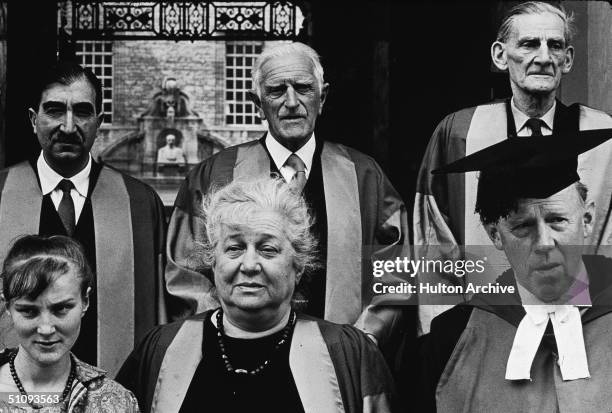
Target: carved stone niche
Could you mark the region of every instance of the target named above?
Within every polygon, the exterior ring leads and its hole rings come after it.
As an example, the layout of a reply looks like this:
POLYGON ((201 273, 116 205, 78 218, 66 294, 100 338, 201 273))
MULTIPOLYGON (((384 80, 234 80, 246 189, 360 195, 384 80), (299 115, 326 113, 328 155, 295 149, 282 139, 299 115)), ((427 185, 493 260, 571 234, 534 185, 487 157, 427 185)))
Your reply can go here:
POLYGON ((152 98, 148 109, 137 118, 138 127, 117 139, 112 139, 112 143, 103 150, 100 155, 105 162, 117 168, 143 180, 151 185, 157 190, 165 204, 170 205, 185 174, 191 167, 227 146, 223 140, 216 136, 206 126, 202 118, 191 108, 188 95, 180 89, 176 78, 167 77, 152 98), (167 145, 166 137, 171 134, 175 136, 174 147, 179 149, 181 162, 157 164, 158 151, 167 145))
POLYGON ((176 138, 175 145, 182 150, 186 161, 184 167, 176 169, 181 175, 192 166, 196 164, 222 149, 225 145, 223 141, 212 134, 205 125, 203 119, 191 108, 188 95, 180 89, 175 77, 166 77, 158 91, 153 95, 149 108, 138 117, 138 130, 127 134, 117 140, 103 151, 101 156, 106 162, 115 166, 122 170, 140 177, 156 176, 158 150, 166 145, 166 135, 173 134, 176 138))

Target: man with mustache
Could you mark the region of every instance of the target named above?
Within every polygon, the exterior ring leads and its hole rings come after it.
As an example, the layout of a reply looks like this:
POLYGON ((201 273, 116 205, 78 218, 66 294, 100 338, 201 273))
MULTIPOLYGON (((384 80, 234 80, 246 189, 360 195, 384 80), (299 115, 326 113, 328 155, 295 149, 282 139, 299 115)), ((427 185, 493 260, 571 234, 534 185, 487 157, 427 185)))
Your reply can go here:
POLYGON ((302 43, 292 43, 264 50, 253 68, 251 97, 268 126, 268 132, 259 140, 228 148, 201 163, 191 171, 179 191, 169 226, 166 283, 169 293, 182 301, 182 308, 175 309, 175 315, 179 316, 216 308, 218 304, 210 292, 212 285, 209 278, 189 267, 189 258, 203 234, 201 203, 202 195, 212 187, 226 184, 232 180, 253 178, 278 174, 306 199, 315 218, 314 231, 319 240, 322 268, 299 284, 297 303, 306 314, 341 323, 353 323, 381 341, 386 341, 399 312, 395 309, 372 306, 372 273, 369 267, 370 257, 384 247, 407 244, 407 224, 405 206, 384 174, 373 159, 351 148, 324 140, 314 133, 316 120, 322 112, 330 86, 323 80, 323 71, 317 52, 302 43))
MULTIPOLYGON (((508 73, 512 94, 510 99, 462 110, 447 116, 436 128, 424 156, 419 173, 414 211, 414 243, 421 246, 416 256, 431 256, 449 250, 448 258, 461 258, 458 246, 487 245, 488 241, 474 209, 476 190, 476 174, 456 175, 431 175, 432 170, 493 144, 508 136, 533 137, 550 135, 554 131, 572 131, 611 127, 612 118, 604 112, 576 104, 568 107, 555 98, 563 76, 571 71, 574 60, 574 49, 572 45, 573 18, 561 8, 542 2, 524 2, 512 8, 505 17, 491 48, 491 57, 494 65, 500 70, 508 73)), ((593 229, 586 243, 598 247, 601 253, 606 253, 603 247, 612 244, 612 224, 609 218, 610 196, 612 192, 612 144, 609 142, 580 156, 580 168, 583 181, 589 188, 589 196, 597 207, 593 229)), ((430 300, 422 298, 419 310, 422 333, 427 333, 432 318, 449 307, 430 300)), ((458 282, 440 274, 434 282, 458 282)))
MULTIPOLYGON (((89 298, 90 306, 84 317, 80 336, 73 350, 80 359, 114 373, 139 339, 152 327, 165 321, 163 280, 163 253, 165 242, 163 205, 154 190, 142 182, 100 164, 92 159, 90 151, 102 120, 102 93, 100 81, 90 70, 69 62, 59 62, 39 79, 40 92, 29 111, 32 126, 42 149, 41 153, 29 162, 23 162, 0 172, 0 260, 4 259, 9 243, 21 234, 66 235, 78 240, 83 246, 95 275, 94 287, 89 298)), ((0 330, 0 346, 10 347, 12 343, 10 331, 0 330)))

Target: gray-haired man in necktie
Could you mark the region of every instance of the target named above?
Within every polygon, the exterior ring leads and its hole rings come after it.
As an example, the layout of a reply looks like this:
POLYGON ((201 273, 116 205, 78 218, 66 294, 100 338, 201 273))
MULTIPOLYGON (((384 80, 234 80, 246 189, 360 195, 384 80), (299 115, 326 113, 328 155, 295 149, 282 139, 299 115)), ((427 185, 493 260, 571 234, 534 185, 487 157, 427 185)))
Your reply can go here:
MULTIPOLYGON (((507 73, 512 95, 508 99, 461 110, 447 116, 434 131, 420 168, 413 214, 414 243, 418 245, 415 256, 432 257, 443 247, 443 251, 453 251, 444 255, 450 259, 462 259, 463 246, 487 245, 489 241, 474 210, 477 178, 477 174, 432 176, 431 172, 444 164, 480 150, 508 137, 527 138, 550 135, 555 131, 573 131, 611 127, 612 117, 601 111, 577 104, 566 106, 555 98, 563 77, 572 70, 575 55, 572 40, 575 30, 572 15, 560 7, 547 3, 530 1, 519 4, 509 10, 502 22, 490 50, 492 62, 497 69, 507 73)), ((609 211, 612 186, 612 144, 608 142, 578 157, 583 179, 589 190, 589 196, 595 203, 597 209, 592 233, 586 242, 602 250, 604 246, 612 244, 612 224, 609 211)), ((422 334, 427 333, 432 318, 449 307, 424 298, 419 309, 422 334)), ((441 274, 434 282, 457 282, 441 274)))

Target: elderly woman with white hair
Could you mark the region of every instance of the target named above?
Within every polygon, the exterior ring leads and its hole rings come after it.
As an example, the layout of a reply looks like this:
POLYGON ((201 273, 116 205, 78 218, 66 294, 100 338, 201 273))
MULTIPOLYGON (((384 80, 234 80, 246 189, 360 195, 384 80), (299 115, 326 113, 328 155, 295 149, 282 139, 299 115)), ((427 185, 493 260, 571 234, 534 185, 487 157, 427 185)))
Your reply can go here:
POLYGON ((316 266, 316 242, 310 231, 311 221, 305 201, 280 180, 267 178, 249 182, 236 181, 208 195, 204 203, 206 241, 202 245, 201 257, 205 267, 213 268, 215 288, 221 307, 153 330, 129 357, 118 375, 117 380, 135 393, 144 412, 169 412, 221 411, 228 412, 260 411, 273 412, 392 412, 392 386, 390 374, 376 346, 362 333, 352 326, 340 325, 301 315, 292 308, 292 297, 298 281, 316 266))

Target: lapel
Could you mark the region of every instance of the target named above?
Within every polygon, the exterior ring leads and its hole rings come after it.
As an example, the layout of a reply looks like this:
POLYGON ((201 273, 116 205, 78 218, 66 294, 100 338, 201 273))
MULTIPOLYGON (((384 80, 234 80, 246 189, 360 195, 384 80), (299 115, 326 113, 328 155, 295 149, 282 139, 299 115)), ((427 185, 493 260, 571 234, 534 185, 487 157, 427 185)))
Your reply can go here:
POLYGON ((265 177, 270 175, 271 168, 274 163, 271 159, 269 154, 265 145, 265 135, 260 140, 244 145, 239 146, 237 150, 233 173, 233 179, 253 179, 265 177))
POLYGON ((609 276, 612 270, 612 259, 598 255, 584 255, 584 260, 585 266, 589 275, 589 289, 591 300, 593 305, 582 315, 583 324, 590 322, 612 311, 612 278, 609 276))
POLYGON ((324 142, 321 154, 321 163, 327 219, 327 261, 326 274, 330 274, 326 279, 325 319, 338 323, 355 323, 362 309, 362 221, 360 205, 358 180, 355 165, 344 147, 340 145, 324 142))
POLYGON ((517 327, 526 313, 522 306, 513 271, 511 269, 504 272, 495 282, 506 287, 512 286, 514 289, 514 294, 504 294, 500 293, 494 294, 476 294, 467 304, 483 310, 497 315, 511 324, 517 327))
POLYGON ((40 217, 42 205, 42 196, 36 170, 27 162, 22 162, 9 169, 2 192, 0 207, 0 261, 3 261, 11 242, 17 237, 23 234, 37 234, 39 230, 40 217))
POLYGON ((556 100, 556 107, 554 117, 554 123, 553 127, 555 130, 568 131, 579 131, 579 126, 580 108, 578 104, 573 104, 569 106, 564 105, 560 100, 556 100))
POLYGON ((511 107, 511 98, 507 98, 504 102, 505 103, 505 107, 507 122, 507 134, 508 138, 513 138, 517 137, 517 134, 515 122, 511 107))
POLYGON ((96 283, 98 303, 98 364, 111 374, 115 373, 134 346, 134 316, 135 312, 134 291, 135 287, 134 272, 134 244, 131 200, 122 174, 110 168, 97 165, 95 169, 95 180, 90 182, 90 194, 93 215, 96 263, 96 283), (117 334, 121 330, 121 335, 117 334))

